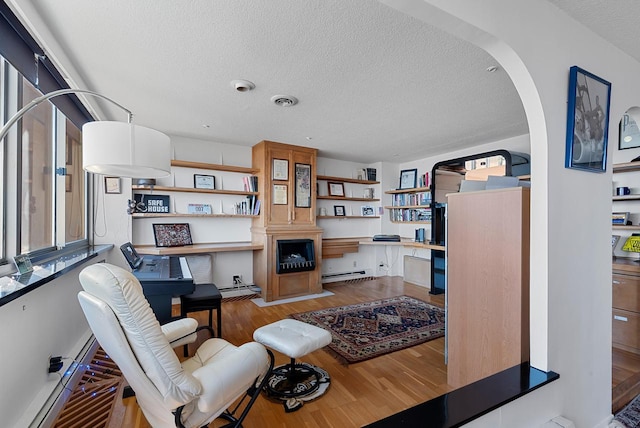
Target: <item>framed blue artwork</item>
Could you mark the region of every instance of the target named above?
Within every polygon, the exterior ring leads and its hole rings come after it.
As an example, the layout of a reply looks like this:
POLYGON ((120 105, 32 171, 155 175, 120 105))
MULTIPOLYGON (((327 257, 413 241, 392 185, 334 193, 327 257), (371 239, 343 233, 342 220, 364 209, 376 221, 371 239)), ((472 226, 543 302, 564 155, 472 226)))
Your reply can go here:
POLYGON ((574 65, 570 70, 568 102, 566 146, 565 167, 584 170, 591 172, 605 172, 606 166, 610 99, 611 87, 610 83, 574 65))

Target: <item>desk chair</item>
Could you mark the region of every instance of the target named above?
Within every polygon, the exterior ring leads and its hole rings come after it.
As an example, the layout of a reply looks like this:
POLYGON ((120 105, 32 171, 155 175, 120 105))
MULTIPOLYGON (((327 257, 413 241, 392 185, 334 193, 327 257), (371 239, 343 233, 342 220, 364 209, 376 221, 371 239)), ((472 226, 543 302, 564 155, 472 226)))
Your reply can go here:
POLYGON ((231 422, 227 426, 239 427, 263 388, 273 368, 273 354, 257 341, 236 346, 220 338, 207 339, 197 350, 195 356, 181 363, 169 342, 167 333, 160 325, 143 293, 139 281, 129 272, 116 266, 105 263, 97 263, 83 269, 78 278, 84 290, 79 292, 78 299, 92 331, 100 344, 118 366, 135 393, 137 402, 150 425, 156 428, 192 428, 203 427, 219 417, 231 422), (250 400, 240 409, 246 398, 250 400), (241 397, 238 405, 232 405, 241 397))

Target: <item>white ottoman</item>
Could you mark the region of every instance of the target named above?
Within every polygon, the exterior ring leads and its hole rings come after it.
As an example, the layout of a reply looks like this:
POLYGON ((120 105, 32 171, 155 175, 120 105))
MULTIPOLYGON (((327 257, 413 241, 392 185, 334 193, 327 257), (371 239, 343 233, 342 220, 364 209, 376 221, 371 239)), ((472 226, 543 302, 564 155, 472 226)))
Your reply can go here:
POLYGON ((305 396, 312 394, 319 388, 323 374, 319 372, 318 368, 310 364, 296 364, 295 359, 328 345, 332 340, 332 335, 326 330, 294 319, 284 319, 256 329, 253 335, 254 340, 291 358, 290 364, 285 365, 275 368, 271 377, 267 384, 268 393, 280 398, 285 398, 305 396))

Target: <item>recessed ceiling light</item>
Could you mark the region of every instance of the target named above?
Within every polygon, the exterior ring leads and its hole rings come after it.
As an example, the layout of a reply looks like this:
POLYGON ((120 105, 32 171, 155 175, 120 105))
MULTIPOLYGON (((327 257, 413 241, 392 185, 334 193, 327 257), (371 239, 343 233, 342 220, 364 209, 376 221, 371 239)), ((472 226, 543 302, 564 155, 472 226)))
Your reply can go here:
POLYGON ((200 125, 204 128, 210 128, 210 125, 206 124, 205 124, 200 125))
POLYGON ((255 88, 255 84, 249 81, 245 80, 232 80, 231 82, 231 86, 235 88, 236 91, 241 92, 247 92, 254 89, 255 88))
POLYGON ((487 67, 486 71, 492 73, 498 70, 498 67, 494 65, 487 67))
POLYGON ((292 96, 286 95, 274 95, 271 99, 272 102, 279 106, 284 107, 289 107, 294 105, 298 103, 298 99, 292 96))
POLYGON ((312 140, 312 137, 308 136, 304 138, 306 138, 306 140, 312 140))

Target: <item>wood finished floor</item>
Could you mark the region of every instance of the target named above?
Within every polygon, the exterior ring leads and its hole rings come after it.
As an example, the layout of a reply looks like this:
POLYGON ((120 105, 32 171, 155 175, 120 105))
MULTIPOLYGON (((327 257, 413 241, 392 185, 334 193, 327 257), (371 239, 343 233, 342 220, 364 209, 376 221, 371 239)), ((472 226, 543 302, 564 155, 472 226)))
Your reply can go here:
MULTIPOLYGON (((270 401, 262 396, 258 399, 243 425, 247 428, 280 427, 360 427, 452 390, 446 383, 446 367, 444 363, 444 337, 429 342, 367 361, 344 366, 323 350, 316 351, 301 359, 324 368, 331 374, 332 386, 322 398, 306 404, 297 412, 285 413, 280 403, 270 401)), ((334 296, 260 308, 249 300, 222 303, 223 337, 236 345, 252 340, 253 331, 258 327, 285 318, 292 313, 301 312, 368 301, 405 294, 440 306, 444 305, 444 296, 431 296, 425 288, 406 283, 399 277, 381 277, 367 282, 325 284, 324 289, 334 292, 334 296)), ((616 412, 640 392, 640 355, 613 348, 612 389, 612 412, 616 412)), ((134 398, 127 398, 115 408, 110 425, 114 428, 150 428, 134 398)), ((202 324, 206 324, 206 312, 190 314, 202 324)), ((198 341, 192 345, 192 350, 207 338, 207 333, 201 331, 198 341)), ((282 364, 288 361, 287 357, 276 353, 276 364, 282 364)), ((217 427, 223 423, 215 422, 211 427, 217 427)), ((182 359, 182 347, 177 354, 182 359)))
MULTIPOLYGON (((429 342, 366 361, 344 366, 327 352, 320 349, 300 359, 319 366, 330 372, 332 383, 326 394, 319 399, 305 404, 300 410, 286 414, 281 403, 270 401, 263 396, 258 399, 242 425, 246 428, 288 427, 360 427, 452 390, 447 384, 446 367, 444 363, 444 337, 429 342)), ((222 309, 223 338, 238 345, 252 340, 253 331, 259 327, 284 318, 293 313, 363 302, 401 295, 411 296, 444 307, 444 295, 431 296, 427 289, 403 282, 401 277, 382 277, 375 280, 362 282, 325 284, 324 288, 336 294, 321 298, 261 308, 250 301, 223 302, 222 309)), ((133 397, 123 400, 124 405, 114 414, 112 426, 127 428, 150 428, 133 397)), ((288 362, 289 358, 276 352, 276 365, 288 362)), ((201 324, 206 322, 206 312, 192 314, 201 324)), ((199 342, 207 338, 206 332, 200 332, 199 342)), ((177 354, 182 359, 182 347, 177 354)), ((216 421, 211 427, 222 425, 216 421)), ((191 345, 194 350, 198 343, 191 345)))

